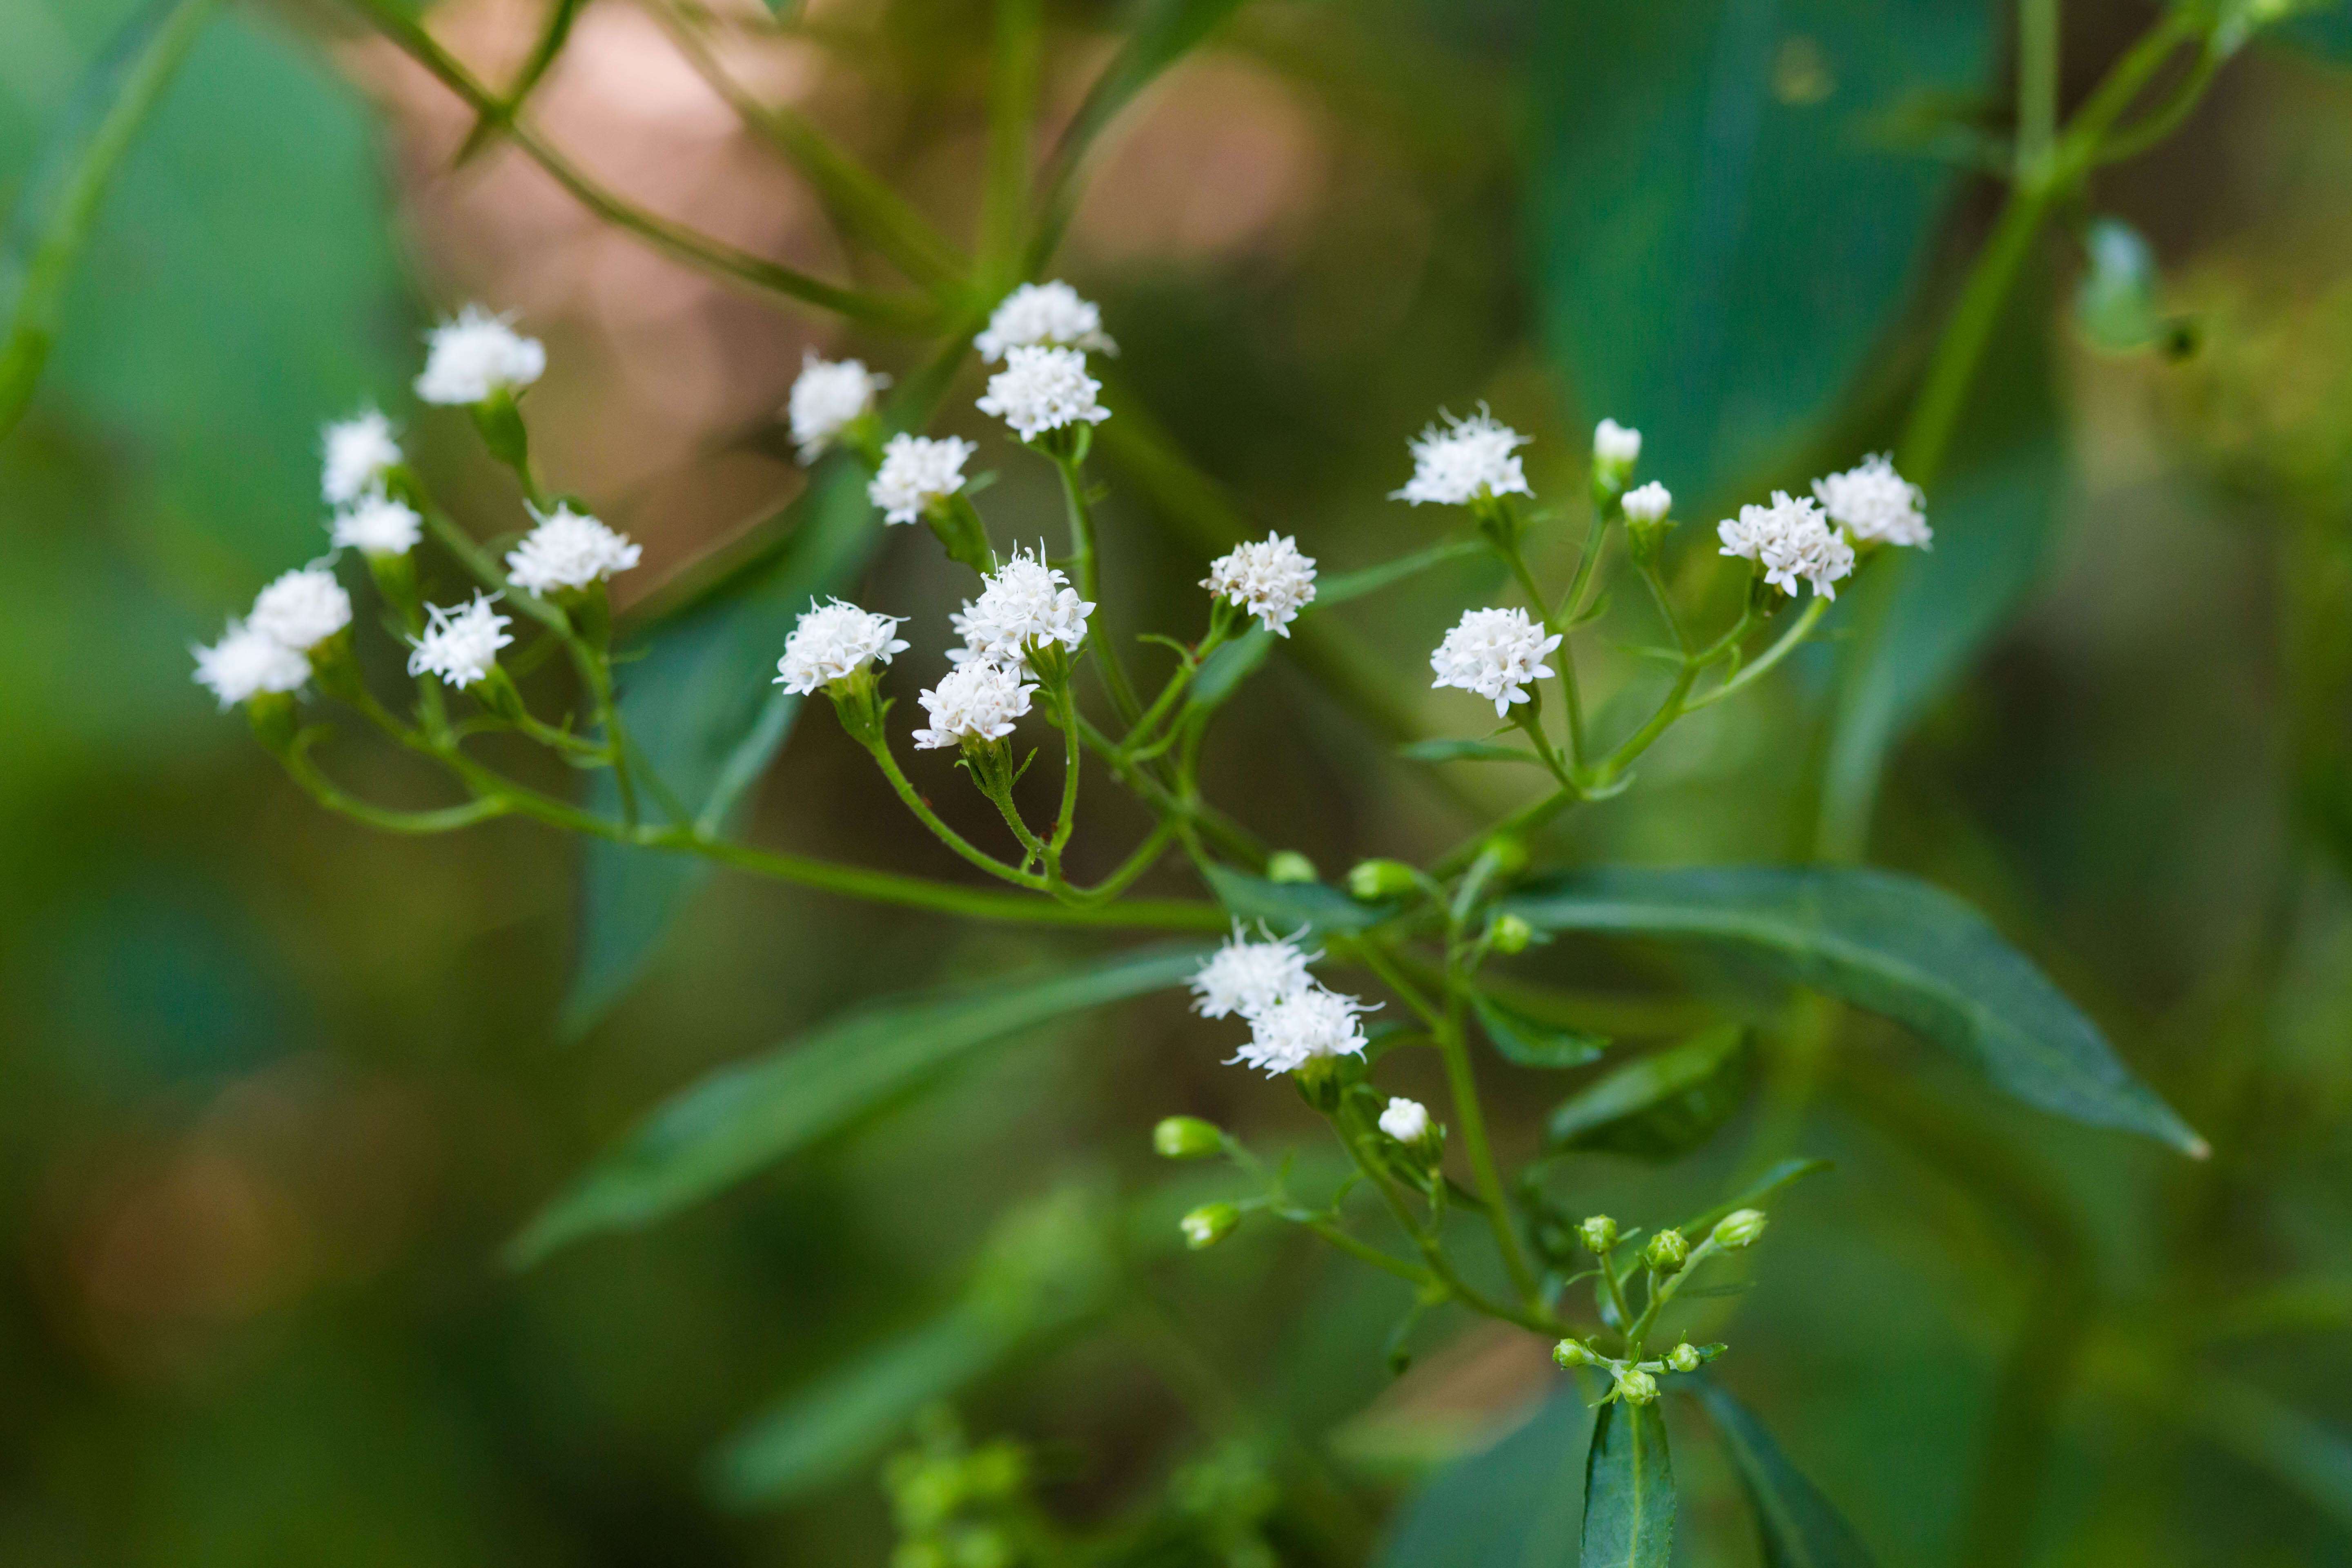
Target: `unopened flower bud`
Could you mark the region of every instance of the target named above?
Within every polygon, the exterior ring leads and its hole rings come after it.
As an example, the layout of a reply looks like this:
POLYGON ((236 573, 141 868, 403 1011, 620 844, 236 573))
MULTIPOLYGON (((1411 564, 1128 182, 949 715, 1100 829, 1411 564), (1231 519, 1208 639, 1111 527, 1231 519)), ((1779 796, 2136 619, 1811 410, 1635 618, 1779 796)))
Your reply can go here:
POLYGON ((1563 1339, 1555 1346, 1553 1356, 1554 1362, 1565 1371, 1599 1364, 1599 1358, 1590 1348, 1580 1342, 1571 1339, 1563 1339))
POLYGON ((1378 1119, 1378 1124, 1381 1131, 1401 1143, 1418 1144, 1427 1138, 1431 1129, 1431 1122, 1425 1107, 1419 1102, 1403 1097, 1392 1097, 1378 1119))
POLYGON ((1768 1222, 1767 1216, 1761 1210, 1741 1209, 1728 1215, 1716 1226, 1712 1238, 1718 1246, 1727 1249, 1743 1248, 1753 1244, 1765 1231, 1768 1222))
POLYGON ((1666 1356, 1667 1364, 1675 1372, 1687 1373, 1696 1371, 1702 1363, 1703 1359, 1697 1350, 1687 1342, 1677 1343, 1666 1356))
POLYGON ((1187 1247, 1194 1250, 1203 1249, 1222 1240, 1239 1225, 1241 1211, 1232 1203, 1216 1203, 1200 1206, 1185 1215, 1180 1221, 1180 1228, 1187 1247))
POLYGON ((1224 1135, 1216 1126, 1201 1119, 1185 1116, 1172 1116, 1160 1121, 1153 1129, 1152 1141, 1155 1152, 1165 1158, 1182 1160, 1206 1158, 1223 1151, 1224 1135))
POLYGON ((1586 1218, 1578 1228, 1579 1238, 1588 1249, 1597 1254, 1605 1254, 1615 1243, 1619 1234, 1617 1226, 1613 1219, 1604 1215, 1586 1218))
POLYGON ((1615 1391, 1625 1403, 1636 1405, 1645 1405, 1654 1402, 1658 1395, 1658 1387, 1654 1374, 1636 1367, 1628 1367, 1615 1373, 1615 1391))
POLYGON ((1622 426, 1612 418, 1603 418, 1596 426, 1593 437, 1594 481, 1596 489, 1612 492, 1622 490, 1631 476, 1642 450, 1641 431, 1622 426))
POLYGON ((1672 1273, 1681 1268, 1687 1260, 1690 1250, 1689 1243, 1677 1229, 1666 1228, 1655 1233, 1643 1247, 1643 1259, 1650 1268, 1661 1273, 1672 1273))
POLYGON ((1286 850, 1275 853, 1268 859, 1265 874, 1267 880, 1280 884, 1311 883, 1318 880, 1318 873, 1313 862, 1304 855, 1296 851, 1286 850))
POLYGON ((1490 942, 1493 951, 1508 955, 1524 952, 1533 940, 1533 927, 1523 918, 1515 914, 1506 913, 1496 918, 1492 924, 1490 942))
POLYGON ((1502 879, 1515 878, 1526 869, 1529 862, 1529 853, 1523 840, 1510 834, 1497 834, 1486 840, 1481 852, 1490 859, 1494 868, 1493 876, 1502 879))
POLYGON ((1394 860, 1374 859, 1359 863, 1349 873, 1349 889, 1355 898, 1368 901, 1403 896, 1412 891, 1416 885, 1416 879, 1411 868, 1394 860))

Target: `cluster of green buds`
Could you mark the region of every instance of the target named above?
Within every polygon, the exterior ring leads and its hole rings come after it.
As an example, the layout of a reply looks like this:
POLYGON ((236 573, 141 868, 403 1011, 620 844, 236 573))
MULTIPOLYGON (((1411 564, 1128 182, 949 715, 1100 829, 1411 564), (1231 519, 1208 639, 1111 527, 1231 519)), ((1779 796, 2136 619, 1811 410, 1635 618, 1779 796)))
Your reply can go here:
POLYGON ((1617 1252, 1633 1242, 1609 1215, 1591 1215, 1576 1226, 1578 1239, 1597 1258, 1595 1296, 1601 1319, 1620 1328, 1622 1342, 1618 1354, 1608 1354, 1585 1339, 1563 1338, 1554 1346, 1554 1362, 1566 1371, 1591 1367, 1609 1373, 1612 1385, 1601 1403, 1620 1400, 1643 1405, 1659 1396, 1659 1377, 1668 1373, 1693 1373, 1725 1352, 1725 1344, 1694 1345, 1684 1336, 1662 1356, 1649 1357, 1646 1345, 1660 1314, 1688 1279, 1713 1258, 1750 1247, 1765 1231, 1769 1220, 1763 1211, 1743 1207, 1726 1215, 1695 1246, 1682 1229, 1664 1227, 1640 1243, 1635 1258, 1621 1268, 1617 1252), (1640 1274, 1641 1305, 1636 1313, 1627 1291, 1640 1274))
POLYGON ((1029 1495, 1031 1467, 1026 1449, 1003 1438, 971 1447, 950 1413, 937 1408, 926 1414, 919 1424, 919 1447, 895 1455, 885 1467, 884 1477, 900 1541, 891 1556, 891 1568, 1011 1568, 1036 1558, 1030 1547, 1037 1524, 1029 1495))

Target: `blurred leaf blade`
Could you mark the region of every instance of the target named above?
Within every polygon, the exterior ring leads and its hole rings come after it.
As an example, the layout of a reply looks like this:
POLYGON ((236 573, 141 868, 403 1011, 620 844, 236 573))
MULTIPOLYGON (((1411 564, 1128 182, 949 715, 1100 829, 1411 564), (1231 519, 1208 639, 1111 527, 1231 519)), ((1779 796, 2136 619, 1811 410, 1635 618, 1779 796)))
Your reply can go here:
POLYGON ((1549 1023, 1497 1002, 1483 991, 1471 992, 1472 1005, 1489 1041, 1507 1060, 1522 1067, 1556 1069, 1575 1068, 1600 1058, 1609 1043, 1605 1037, 1549 1023))
POLYGON ((1695 1236, 1738 1209, 1760 1206, 1766 1200, 1797 1180, 1834 1169, 1833 1162, 1822 1158, 1791 1157, 1778 1162, 1735 1195, 1684 1222, 1679 1227, 1687 1236, 1695 1236))
POLYGON ((1656 1401, 1636 1405, 1621 1400, 1603 1404, 1597 1414, 1587 1463, 1580 1568, 1669 1568, 1676 1500, 1666 1433, 1656 1401))
POLYGON ((2200 1157, 2205 1143, 2158 1095, 2123 1065, 2095 1025, 1967 904, 1916 879, 1868 868, 1816 866, 1655 869, 1620 868, 1570 874, 1504 903, 1538 929, 1703 942, 1732 947, 1787 978, 1895 1019, 1975 1065, 1996 1085, 2029 1104, 2084 1123, 2139 1132, 2200 1157))
POLYGON ((1744 1100, 1752 1077, 1753 1049, 1748 1029, 1737 1024, 1712 1029, 1677 1046, 1644 1057, 1606 1075, 1553 1110, 1547 1123, 1546 1148, 1552 1152, 1614 1152, 1654 1161, 1673 1159, 1699 1146, 1725 1123, 1744 1100))
POLYGON ((1440 1471, 1401 1510, 1387 1543, 1376 1560, 1380 1568, 1566 1568, 1577 1562, 1577 1516, 1581 1499, 1580 1452, 1591 1417, 1571 1386, 1549 1398, 1515 1431, 1440 1471))
POLYGON ((1783 1454, 1759 1422, 1740 1404, 1710 1380, 1694 1380, 1693 1390, 1711 1418, 1739 1474, 1756 1516, 1764 1568, 1874 1568, 1874 1560, 1842 1514, 1783 1454))
POLYGON ((1375 927, 1395 911, 1392 903, 1362 903, 1339 889, 1319 882, 1276 882, 1221 865, 1210 865, 1205 871, 1213 891, 1236 921, 1248 927, 1263 927, 1276 936, 1289 936, 1303 931, 1314 937, 1352 933, 1375 927))

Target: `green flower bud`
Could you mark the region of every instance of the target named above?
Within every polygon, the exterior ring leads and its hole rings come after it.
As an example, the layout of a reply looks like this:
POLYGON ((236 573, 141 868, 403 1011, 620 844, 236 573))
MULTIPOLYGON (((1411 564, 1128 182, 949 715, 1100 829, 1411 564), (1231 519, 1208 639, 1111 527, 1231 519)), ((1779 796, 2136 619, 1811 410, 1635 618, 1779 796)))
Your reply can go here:
POLYGON ((1348 880, 1349 892, 1358 900, 1369 901, 1403 896, 1414 890, 1418 882, 1411 868, 1393 860, 1372 859, 1360 862, 1350 870, 1348 880))
POLYGON ((1490 944, 1493 951, 1506 954, 1515 954, 1524 952, 1532 941, 1534 933, 1530 923, 1518 915, 1506 913, 1496 918, 1492 924, 1490 944))
POLYGON ((1649 1268, 1661 1273, 1672 1273, 1680 1269, 1688 1259, 1690 1245, 1678 1230, 1668 1228, 1655 1233, 1644 1246, 1643 1257, 1649 1268))
POLYGON ((1175 1115, 1162 1120, 1153 1129, 1152 1142, 1155 1152, 1163 1157, 1177 1160, 1201 1159, 1221 1152, 1223 1147, 1223 1132, 1214 1125, 1198 1118, 1175 1115))
POLYGON ((1529 861, 1529 853, 1522 840, 1512 835, 1499 834, 1488 838, 1483 846, 1483 851, 1493 862, 1493 875, 1498 879, 1507 879, 1517 877, 1525 870, 1529 861))
POLYGON ((1571 1339, 1563 1339, 1554 1347, 1553 1357, 1555 1363, 1564 1370, 1600 1364, 1600 1358, 1587 1346, 1580 1342, 1571 1339))
POLYGON ((1636 1405, 1644 1405, 1654 1402, 1658 1395, 1658 1387, 1654 1374, 1636 1367, 1628 1367, 1615 1373, 1615 1391, 1625 1403, 1636 1405))
POLYGON ((1674 1371, 1683 1373, 1695 1372, 1702 1363, 1703 1358, 1696 1348, 1686 1342, 1676 1344, 1666 1358, 1667 1363, 1674 1371))
POLYGON ((1728 1215, 1716 1226, 1712 1238, 1718 1246, 1727 1249, 1739 1249, 1751 1245, 1761 1237, 1767 1227, 1768 1217, 1761 1210, 1741 1209, 1728 1215))
POLYGON ((1318 880, 1318 869, 1309 858, 1297 851, 1283 850, 1269 857, 1265 872, 1266 879, 1278 884, 1311 883, 1318 880))
POLYGON ((1199 1206, 1180 1219, 1180 1228, 1187 1247, 1193 1250, 1201 1250, 1216 1244, 1233 1232, 1241 1220, 1241 1211, 1232 1203, 1217 1203, 1199 1206))
POLYGON ((1615 1243, 1619 1233, 1617 1225, 1611 1216, 1598 1215, 1586 1218, 1578 1228, 1579 1238, 1588 1249, 1597 1254, 1605 1254, 1615 1243))

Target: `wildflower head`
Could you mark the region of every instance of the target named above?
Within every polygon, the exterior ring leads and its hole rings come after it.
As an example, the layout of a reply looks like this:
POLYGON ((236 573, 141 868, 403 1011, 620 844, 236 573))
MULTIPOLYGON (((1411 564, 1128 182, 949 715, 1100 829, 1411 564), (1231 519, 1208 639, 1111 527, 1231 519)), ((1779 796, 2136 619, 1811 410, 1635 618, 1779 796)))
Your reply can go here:
POLYGON ((913 523, 940 502, 964 487, 963 465, 977 450, 975 444, 954 437, 934 439, 906 434, 893 436, 885 447, 877 473, 867 488, 870 501, 884 511, 887 523, 913 523))
POLYGON ((1015 670, 982 658, 975 658, 952 668, 933 689, 921 692, 919 698, 931 722, 912 733, 919 749, 938 749, 961 745, 979 745, 998 741, 1013 732, 1015 720, 1028 712, 1035 687, 1015 670))
POLYGON ((1586 1218, 1578 1226, 1578 1237, 1588 1249, 1597 1254, 1605 1254, 1616 1244, 1619 1230, 1615 1221, 1608 1215, 1596 1215, 1586 1218))
POLYGON ((1507 714, 1511 704, 1528 701, 1528 685, 1554 672, 1541 661, 1561 643, 1560 634, 1548 634, 1519 608, 1483 608, 1467 611, 1432 655, 1433 689, 1459 688, 1494 701, 1497 717, 1507 714))
POLYGON ((1842 533, 1826 520, 1818 502, 1811 498, 1792 498, 1783 491, 1774 491, 1770 505, 1744 504, 1738 518, 1719 522, 1720 554, 1754 561, 1770 585, 1794 595, 1801 583, 1810 584, 1819 596, 1835 599, 1835 584, 1851 573, 1856 561, 1853 549, 1842 533))
POLYGON ((427 606, 427 624, 422 635, 412 640, 413 651, 407 668, 412 676, 432 675, 462 690, 486 679, 495 668, 498 651, 514 642, 505 630, 512 621, 496 613, 494 599, 478 592, 471 601, 457 607, 427 606))
POLYGON ((1467 505, 1507 494, 1532 495, 1516 450, 1531 439, 1498 422, 1482 408, 1477 415, 1462 419, 1444 413, 1409 445, 1415 464, 1412 479, 1391 496, 1415 505, 1425 503, 1467 505))
POLYGON ((1278 999, 1249 1017, 1254 1036, 1234 1059, 1271 1075, 1293 1071, 1342 1055, 1360 1055, 1368 1045, 1358 1016, 1367 1009, 1356 1000, 1311 984, 1278 999))
POLYGON ((513 395, 536 383, 545 372, 546 357, 542 343, 515 332, 508 320, 469 304, 452 321, 445 321, 429 334, 427 364, 414 384, 417 396, 428 404, 456 406, 480 405, 501 394, 513 395))
POLYGON ((1677 1229, 1666 1228, 1655 1232, 1643 1246, 1643 1258, 1648 1268, 1660 1273, 1672 1273, 1680 1270, 1688 1260, 1691 1249, 1687 1240, 1677 1229))
POLYGON ((1025 442, 1044 433, 1073 426, 1099 424, 1110 416, 1098 401, 1100 384, 1087 374, 1085 353, 1071 348, 1032 346, 1007 349, 1005 369, 991 377, 985 395, 976 402, 981 411, 1001 418, 1025 442))
POLYGON ((1314 984, 1307 968, 1312 957, 1301 952, 1294 939, 1251 940, 1237 924, 1231 938, 1203 963, 1191 982, 1194 1010, 1212 1019, 1238 1015, 1246 1020, 1258 1016, 1279 1000, 1307 989, 1314 984))
POLYGON ((1432 1124, 1426 1108, 1419 1102, 1404 1097, 1391 1097, 1378 1120, 1379 1130, 1401 1143, 1418 1144, 1430 1133, 1432 1124))
POLYGON ((1658 1396, 1658 1386, 1654 1374, 1637 1366, 1622 1368, 1615 1371, 1614 1394, 1631 1405, 1644 1405, 1654 1403, 1658 1396))
POLYGON ((1080 598, 1063 572, 1045 563, 1042 552, 1017 551, 984 580, 982 594, 953 618, 970 653, 985 661, 1019 665, 1025 658, 1054 647, 1074 651, 1083 642, 1095 605, 1080 598))
POLYGON ((1602 418, 1595 427, 1592 446, 1595 480, 1604 488, 1612 490, 1622 489, 1639 458, 1643 445, 1641 431, 1619 425, 1613 418, 1602 418))
POLYGON ((1068 284, 1055 279, 1043 284, 1024 283, 996 306, 986 329, 976 337, 974 345, 985 363, 995 363, 1015 348, 1046 346, 1117 354, 1116 343, 1103 331, 1099 308, 1078 295, 1068 284))
POLYGON ((288 572, 265 587, 257 597, 246 625, 301 655, 349 626, 353 616, 352 599, 329 570, 320 565, 288 572))
POLYGON ((191 647, 196 665, 194 679, 215 695, 223 711, 264 694, 289 694, 301 688, 311 673, 306 657, 257 626, 231 619, 217 643, 191 647))
POLYGON ((416 546, 422 537, 422 520, 416 511, 404 503, 380 493, 366 495, 336 513, 329 524, 332 547, 355 549, 371 557, 394 557, 405 555, 416 546))
POLYGON ((803 367, 790 391, 786 412, 792 436, 803 465, 811 464, 839 439, 849 426, 871 413, 877 390, 888 384, 888 377, 873 374, 857 359, 829 363, 810 351, 804 352, 803 367))
POLYGON ((370 408, 348 419, 326 426, 322 433, 321 497, 331 507, 348 507, 380 489, 386 473, 404 460, 390 420, 379 411, 370 408))
POLYGON ((1301 608, 1313 601, 1316 592, 1315 561, 1297 551, 1293 537, 1270 534, 1265 541, 1244 543, 1212 563, 1209 575, 1200 585, 1260 619, 1266 629, 1287 637, 1287 626, 1301 608))
POLYGON ((1665 1358, 1667 1365, 1673 1370, 1679 1373, 1696 1372, 1703 1364, 1705 1358, 1696 1347, 1685 1342, 1677 1343, 1665 1358))
POLYGON ((510 581, 517 586, 544 597, 561 590, 579 590, 638 564, 642 548, 593 517, 573 511, 561 504, 546 517, 505 557, 510 581))
POLYGON ((1933 536, 1924 514, 1924 491, 1900 476, 1885 454, 1869 456, 1856 468, 1815 480, 1812 489, 1831 521, 1844 528, 1857 542, 1926 547, 1933 536))
POLYGON ((775 681, 795 694, 806 695, 834 682, 847 679, 878 661, 886 664, 910 645, 895 636, 901 618, 875 614, 835 598, 820 606, 814 599, 788 636, 775 681))

